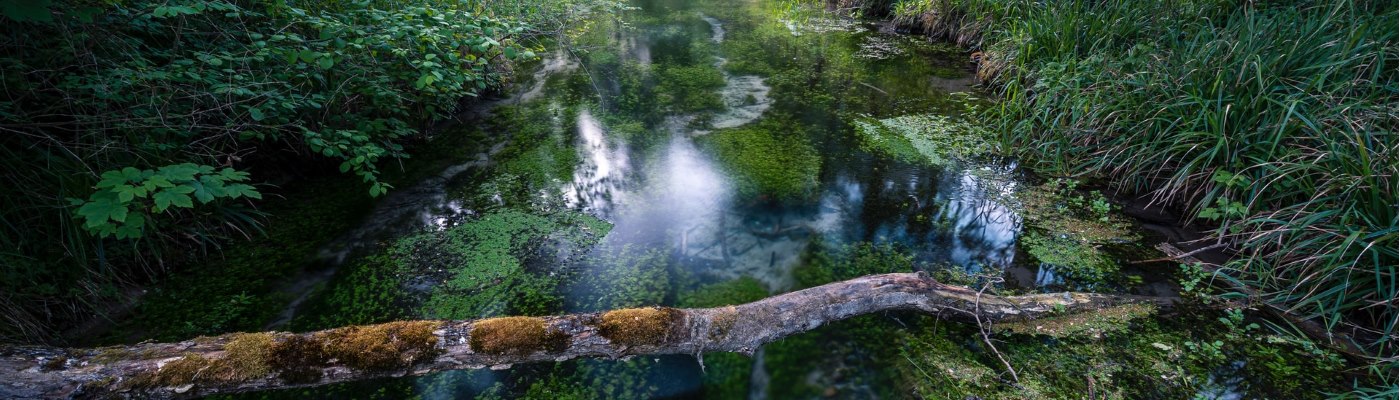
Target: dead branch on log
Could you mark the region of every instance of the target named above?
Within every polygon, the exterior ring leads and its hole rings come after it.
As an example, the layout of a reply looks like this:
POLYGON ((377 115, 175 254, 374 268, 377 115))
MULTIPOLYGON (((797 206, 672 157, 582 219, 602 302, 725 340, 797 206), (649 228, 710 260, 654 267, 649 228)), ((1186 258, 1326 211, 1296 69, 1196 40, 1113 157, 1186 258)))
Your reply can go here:
MULTIPOLYGON (((1219 279, 1219 283, 1247 298, 1251 304, 1257 304, 1262 311, 1289 324, 1308 337, 1331 349, 1343 354, 1353 361, 1364 364, 1376 357, 1356 343, 1350 335, 1342 332, 1334 332, 1316 321, 1296 315, 1265 300, 1263 295, 1256 290, 1232 279, 1219 279)), ((1218 266, 1204 262, 1194 257, 1195 254, 1210 247, 1200 249, 1190 252, 1186 252, 1169 243, 1161 243, 1154 246, 1168 256, 1164 259, 1178 261, 1182 263, 1199 265, 1203 272, 1225 276, 1218 266)))
POLYGON ((1004 297, 983 294, 969 288, 942 284, 920 272, 868 276, 775 296, 743 305, 704 309, 645 308, 545 317, 513 317, 457 321, 405 321, 304 333, 271 332, 230 334, 175 343, 157 343, 90 349, 12 346, 0 348, 0 398, 104 398, 109 397, 174 398, 320 385, 373 378, 421 375, 438 371, 483 368, 506 368, 517 363, 562 361, 580 357, 622 358, 627 356, 671 354, 692 355, 708 352, 735 352, 752 354, 762 345, 842 319, 889 310, 923 311, 948 320, 989 323, 1023 321, 1058 313, 1082 312, 1131 303, 1147 303, 1171 307, 1171 299, 1164 298, 1076 293, 1036 294, 1004 297))
MULTIPOLYGON (((1128 264, 1134 265, 1160 262, 1181 261, 1189 259, 1191 263, 1200 263, 1204 264, 1204 262, 1194 257, 1196 254, 1225 247, 1229 244, 1226 243, 1219 243, 1203 247, 1187 252, 1182 253, 1178 248, 1175 252, 1177 253, 1168 256, 1154 259, 1133 261, 1128 264)), ((1159 250, 1167 251, 1159 246, 1159 250)), ((1173 245, 1171 249, 1176 249, 1173 245)))

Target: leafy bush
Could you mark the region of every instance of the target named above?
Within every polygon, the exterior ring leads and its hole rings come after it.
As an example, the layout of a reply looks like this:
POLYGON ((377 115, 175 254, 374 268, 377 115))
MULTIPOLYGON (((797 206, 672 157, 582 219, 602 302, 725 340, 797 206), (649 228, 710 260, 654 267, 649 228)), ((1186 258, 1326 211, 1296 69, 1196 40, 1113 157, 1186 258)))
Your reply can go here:
POLYGON ((26 289, 56 282, 89 281, 96 287, 182 264, 178 257, 157 257, 220 244, 225 236, 252 234, 260 214, 246 208, 263 193, 254 182, 281 181, 329 166, 359 176, 372 196, 384 194, 390 187, 379 179, 384 160, 405 156, 403 145, 428 123, 453 113, 461 99, 478 96, 502 84, 508 60, 534 57, 530 48, 518 44, 525 28, 508 20, 477 14, 474 5, 462 2, 339 2, 307 3, 202 0, 103 2, 60 0, 0 8, 5 41, 0 44, 0 126, 10 134, 0 138, 0 176, 17 187, 0 196, 0 242, 18 258, 35 260, 46 267, 35 270, 4 262, 4 287, 16 309, 56 307, 92 293, 39 294, 26 289))
POLYGON ((141 238, 146 226, 155 224, 152 216, 168 211, 195 208, 194 201, 205 204, 220 200, 233 200, 242 197, 261 199, 261 193, 244 182, 248 180, 248 173, 229 168, 217 171, 214 167, 186 163, 161 167, 156 170, 140 170, 130 167, 117 171, 103 172, 101 180, 94 187, 98 190, 86 200, 69 199, 75 205, 82 205, 74 212, 84 219, 83 228, 101 237, 115 236, 119 240, 141 238))

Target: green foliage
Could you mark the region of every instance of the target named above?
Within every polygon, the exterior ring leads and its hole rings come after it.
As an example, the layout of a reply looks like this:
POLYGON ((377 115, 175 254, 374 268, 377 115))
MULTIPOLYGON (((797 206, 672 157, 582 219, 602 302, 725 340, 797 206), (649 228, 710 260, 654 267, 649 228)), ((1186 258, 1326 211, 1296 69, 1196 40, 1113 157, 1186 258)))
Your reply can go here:
MULTIPOLYGON (((895 363, 901 382, 924 398, 973 395, 988 399, 1047 398, 1080 398, 1092 389, 1100 398, 1121 399, 1150 398, 1190 398, 1218 385, 1218 380, 1243 377, 1239 390, 1262 397, 1321 398, 1327 388, 1335 388, 1340 383, 1335 372, 1343 364, 1336 354, 1282 341, 1248 322, 1245 315, 1235 310, 1218 319, 1213 313, 1167 319, 1135 317, 1126 320, 1095 315, 1074 316, 1100 328, 1066 326, 1076 333, 1063 332, 1052 340, 1040 335, 996 333, 993 337, 1001 354, 1015 367, 1021 380, 1014 386, 1005 384, 1009 377, 999 359, 982 345, 976 326, 943 323, 925 325, 913 324, 921 329, 903 329, 895 338, 902 355, 895 363), (1230 364, 1242 360, 1246 370, 1229 372, 1230 364)), ((1027 321, 1019 332, 1060 329, 1049 326, 1063 321, 1051 320, 1027 321)))
POLYGON ((334 328, 353 325, 373 324, 408 319, 416 317, 407 307, 403 294, 404 276, 388 251, 360 258, 342 267, 343 271, 333 280, 325 284, 298 313, 290 327, 297 331, 305 331, 334 328))
POLYGON ((897 381, 897 377, 889 367, 899 361, 897 344, 907 326, 897 322, 906 320, 901 316, 866 315, 825 325, 817 329, 779 340, 764 346, 764 363, 770 378, 768 392, 769 398, 806 398, 825 397, 848 398, 873 393, 874 397, 889 398, 908 392, 909 384, 897 381), (839 376, 831 376, 825 371, 838 371, 839 376))
POLYGON ((84 220, 83 227, 92 233, 101 237, 115 236, 118 240, 140 238, 148 224, 154 226, 153 216, 164 213, 173 213, 178 209, 193 209, 195 199, 202 205, 221 200, 235 200, 241 197, 260 200, 263 195, 255 188, 247 184, 248 174, 231 168, 218 170, 210 166, 186 163, 161 167, 156 170, 140 170, 128 167, 121 170, 104 172, 96 186, 97 191, 86 200, 70 199, 76 205, 82 205, 73 212, 84 220))
POLYGON ((1038 262, 1050 266, 1073 283, 1092 286, 1113 280, 1119 268, 1117 263, 1103 248, 1109 245, 1135 242, 1139 236, 1133 231, 1132 223, 1114 212, 1115 206, 1099 191, 1086 192, 1079 188, 1080 182, 1068 179, 1053 179, 1043 184, 1021 190, 1014 195, 1022 206, 1025 228, 1018 240, 1018 246, 1038 262))
POLYGON ((48 22, 52 21, 52 10, 50 10, 51 0, 17 0, 15 1, 7 2, 0 6, 0 16, 7 18, 14 22, 48 22))
POLYGON ((296 179, 336 168, 361 180, 371 195, 383 195, 389 188, 380 169, 388 159, 404 157, 404 146, 431 122, 452 115, 462 100, 496 89, 505 79, 503 64, 532 57, 532 48, 519 44, 529 32, 515 21, 479 14, 476 5, 460 2, 258 2, 205 0, 98 2, 79 0, 25 1, 0 5, 0 30, 10 41, 0 51, 0 118, 9 134, 0 139, 0 176, 17 187, 0 196, 0 243, 18 258, 33 260, 45 268, 20 271, 13 262, 0 266, 5 292, 17 294, 15 309, 35 312, 5 313, 28 324, 52 325, 90 316, 85 305, 114 291, 114 282, 143 283, 209 248, 223 246, 229 237, 256 234, 259 213, 240 207, 262 196, 255 182, 304 183, 296 179), (31 290, 50 285, 72 285, 74 290, 59 293, 31 290))
POLYGON ((555 377, 551 376, 550 378, 544 380, 531 383, 522 398, 536 400, 590 400, 600 398, 589 387, 555 377))
POLYGON ((1089 284, 1102 283, 1118 272, 1118 264, 1094 244, 1078 240, 1068 235, 1057 235, 1053 233, 1034 230, 1025 233, 1018 238, 1018 245, 1037 261, 1042 263, 1042 268, 1052 265, 1056 273, 1063 274, 1066 278, 1078 283, 1089 284))
POLYGON ((746 276, 735 280, 705 285, 694 290, 681 293, 676 306, 684 308, 708 308, 729 305, 736 305, 756 301, 768 297, 769 292, 763 283, 751 277, 746 276))
POLYGON ((815 193, 822 160, 803 136, 789 133, 778 133, 785 123, 766 119, 758 125, 718 131, 705 136, 699 141, 705 149, 716 155, 726 172, 733 176, 739 197, 750 199, 763 198, 782 200, 793 200, 805 198, 815 193))

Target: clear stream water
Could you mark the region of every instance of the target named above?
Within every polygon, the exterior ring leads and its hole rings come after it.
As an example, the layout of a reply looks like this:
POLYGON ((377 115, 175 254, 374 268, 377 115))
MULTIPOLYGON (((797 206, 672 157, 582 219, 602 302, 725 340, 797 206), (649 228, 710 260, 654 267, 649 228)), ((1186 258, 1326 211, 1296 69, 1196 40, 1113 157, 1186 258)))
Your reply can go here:
MULTIPOLYGON (((742 2, 641 1, 625 17, 627 27, 607 21, 596 26, 610 27, 603 40, 581 45, 586 51, 612 53, 622 61, 654 70, 682 61, 719 69, 724 84, 716 89, 722 108, 687 113, 661 106, 658 98, 639 99, 656 113, 644 129, 645 144, 635 134, 623 135, 608 126, 604 104, 619 102, 617 88, 627 72, 593 67, 566 51, 547 51, 536 69, 508 96, 472 110, 471 118, 488 118, 495 108, 540 105, 573 113, 536 123, 561 125, 577 156, 570 175, 555 188, 538 194, 553 203, 603 219, 613 226, 598 248, 644 248, 668 253, 672 270, 705 282, 721 282, 743 277, 755 278, 772 294, 794 289, 793 269, 803 264, 811 243, 889 243, 907 250, 921 268, 957 268, 970 273, 1007 274, 1023 286, 1045 286, 1058 282, 1050 271, 1016 267, 1016 245, 1022 218, 1002 200, 1017 187, 1015 162, 1000 159, 941 167, 905 162, 863 150, 850 125, 856 116, 890 117, 915 113, 958 112, 960 92, 971 92, 971 70, 962 54, 913 38, 880 31, 879 27, 785 10, 775 1, 742 2), (821 165, 805 196, 781 200, 742 194, 733 172, 702 142, 726 129, 752 127, 781 116, 814 147, 821 165), (770 64, 779 59, 813 75, 765 74, 731 66, 748 61, 757 40, 792 54, 762 54, 770 64), (811 85, 840 85, 828 95, 794 92, 794 79, 811 79, 811 85), (570 79, 602 91, 579 97, 567 94, 570 79), (715 50, 696 53, 697 45, 715 50)), ((542 381, 562 367, 616 374, 616 384, 636 388, 610 392, 613 396, 700 397, 703 374, 693 357, 650 357, 629 362, 589 360, 572 367, 529 365, 498 371, 461 371, 416 378, 368 382, 309 392, 313 396, 359 398, 375 393, 385 397, 459 398, 476 396, 501 383, 542 381)), ((404 234, 447 229, 480 213, 454 193, 481 183, 474 178, 491 172, 507 143, 482 148, 426 181, 393 192, 356 228, 325 247, 321 256, 335 266, 404 234)), ((862 373, 847 365, 861 363, 859 353, 812 354, 808 380, 848 399, 877 397, 862 373)), ((761 352, 744 378, 749 398, 767 398, 769 378, 761 352)), ((557 293, 567 299, 600 295, 568 284, 557 293)), ((292 287, 302 290, 336 272, 333 268, 292 287)), ((582 275, 599 275, 604 265, 576 265, 582 275)), ((306 296, 301 296, 277 324, 292 320, 306 296)), ((521 394, 524 387, 505 387, 505 397, 521 394)), ((432 290, 421 286, 404 292, 432 290)))

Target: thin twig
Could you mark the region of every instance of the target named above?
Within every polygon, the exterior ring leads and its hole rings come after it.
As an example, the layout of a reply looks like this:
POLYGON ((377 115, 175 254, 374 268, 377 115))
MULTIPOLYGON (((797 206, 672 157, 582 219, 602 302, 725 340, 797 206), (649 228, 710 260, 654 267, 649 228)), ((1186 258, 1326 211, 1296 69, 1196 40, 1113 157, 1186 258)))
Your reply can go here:
POLYGON ((979 331, 984 341, 990 349, 1004 365, 1016 384, 1019 384, 1019 378, 1018 374, 1014 368, 997 348, 991 340, 988 333, 989 329, 983 322, 980 316, 980 300, 983 293, 994 281, 989 278, 978 291, 974 303, 974 317, 978 325, 979 331))
POLYGON ((1200 253, 1211 250, 1224 247, 1228 244, 1224 243, 1218 243, 1213 245, 1203 247, 1192 251, 1177 255, 1153 259, 1147 260, 1133 261, 1129 264, 1143 264, 1168 261, 1173 261, 1193 256, 1200 253))

